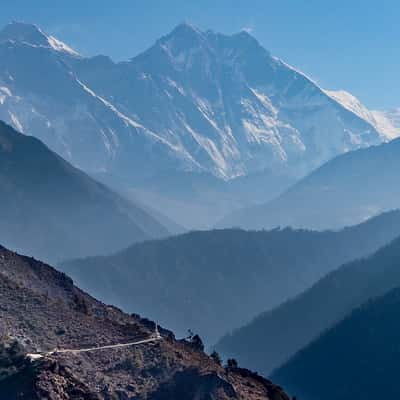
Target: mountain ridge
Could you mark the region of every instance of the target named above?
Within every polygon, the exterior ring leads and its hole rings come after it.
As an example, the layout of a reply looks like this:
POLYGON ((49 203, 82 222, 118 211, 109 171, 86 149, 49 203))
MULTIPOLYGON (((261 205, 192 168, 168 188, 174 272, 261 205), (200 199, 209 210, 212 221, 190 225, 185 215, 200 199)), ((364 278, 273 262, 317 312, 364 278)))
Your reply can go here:
POLYGON ((8 246, 38 257, 59 261, 77 255, 105 253, 121 249, 135 241, 168 235, 168 231, 155 219, 133 203, 124 199, 71 165, 50 150, 36 138, 18 133, 14 129, 0 121, 0 213, 2 221, 0 228, 0 240, 8 246))
POLYGON ((312 400, 323 398, 329 400, 349 400, 355 398, 379 398, 383 396, 390 398, 395 398, 399 396, 398 386, 391 383, 395 380, 398 355, 397 338, 399 333, 398 314, 400 306, 400 291, 398 287, 378 297, 370 299, 353 311, 336 325, 324 333, 272 374, 273 379, 277 379, 280 383, 286 382, 290 391, 297 394, 301 398, 312 400), (330 392, 326 394, 326 387, 333 388, 330 392))
POLYGON ((337 157, 329 161, 293 185, 282 194, 270 202, 236 211, 225 217, 216 225, 220 227, 239 226, 250 229, 258 229, 279 226, 290 226, 315 229, 334 229, 360 222, 382 212, 399 208, 399 180, 396 171, 399 165, 400 139, 395 139, 387 143, 347 153, 337 157))
POLYGON ((300 351, 333 327, 354 310, 370 299, 381 296, 400 285, 400 274, 398 268, 400 249, 400 239, 396 238, 371 255, 348 263, 332 271, 325 276, 308 289, 272 310, 261 314, 247 325, 220 340, 216 347, 219 352, 225 356, 237 358, 242 364, 266 374, 286 363, 300 351), (241 346, 245 337, 248 342, 247 346, 241 346), (268 358, 262 356, 268 353, 268 358), (265 345, 260 344, 265 341, 265 345))
POLYGON ((162 339, 151 343, 129 347, 113 348, 83 353, 63 353, 52 350, 70 348, 75 349, 130 342, 149 337, 154 333, 155 323, 137 315, 127 315, 115 307, 103 304, 77 288, 70 278, 47 265, 34 259, 16 254, 0 246, 0 291, 1 309, 0 330, 0 394, 9 400, 28 400, 51 399, 66 400, 79 399, 102 400, 134 398, 140 400, 162 400, 174 398, 207 400, 211 397, 217 400, 239 399, 244 398, 251 400, 290 400, 281 388, 266 379, 245 369, 224 367, 203 352, 200 346, 189 340, 177 341, 172 332, 159 328, 162 339), (42 359, 29 360, 28 353, 44 354, 50 350, 42 359))
POLYGON ((52 48, 54 50, 76 56, 80 55, 70 47, 53 36, 45 34, 38 25, 15 21, 3 27, 5 28, 0 33, 0 41, 23 42, 35 46, 40 46, 52 48))
POLYGON ((224 334, 243 325, 261 312, 268 310, 309 287, 317 280, 343 263, 365 255, 394 239, 399 233, 400 212, 393 212, 375 218, 360 225, 337 232, 320 232, 286 229, 260 232, 252 231, 247 232, 238 229, 191 232, 170 238, 133 245, 110 256, 73 260, 60 264, 61 269, 69 274, 86 290, 100 298, 129 310, 133 307, 168 326, 182 336, 188 328, 198 332, 207 344, 212 345, 224 334), (147 286, 151 287, 155 294, 151 299, 147 295, 147 286))
MULTIPOLYGON (((309 86, 311 96, 322 96, 327 101, 331 100, 338 108, 343 107, 342 111, 349 112, 367 123, 373 131, 374 122, 369 118, 362 118, 362 113, 356 112, 332 92, 326 91, 321 88, 311 79, 301 72, 276 57, 271 56, 269 52, 263 48, 255 38, 245 31, 229 36, 209 30, 204 32, 189 24, 178 25, 173 31, 157 40, 155 44, 147 50, 125 62, 115 63, 103 56, 98 56, 87 58, 80 56, 63 43, 54 46, 56 39, 46 34, 38 26, 21 23, 13 23, 6 26, 0 33, 0 42, 10 42, 15 45, 24 44, 56 50, 55 54, 59 53, 62 61, 69 72, 75 75, 83 90, 102 101, 104 105, 115 111, 118 117, 134 128, 145 129, 145 136, 149 135, 169 146, 170 150, 182 152, 183 157, 189 157, 194 162, 193 166, 200 167, 200 171, 208 171, 213 173, 217 176, 229 179, 243 174, 245 170, 239 170, 235 173, 222 172, 226 167, 228 151, 240 157, 240 148, 234 143, 239 140, 238 144, 244 145, 246 140, 255 140, 261 146, 264 141, 279 140, 272 135, 268 140, 267 131, 267 125, 261 125, 251 134, 249 129, 247 133, 248 139, 238 137, 239 125, 233 130, 233 120, 226 120, 233 135, 230 139, 225 133, 224 139, 226 146, 233 146, 222 151, 216 141, 224 128, 219 118, 213 119, 212 115, 220 115, 218 110, 210 103, 206 93, 202 91, 194 79, 205 79, 204 82, 209 88, 208 96, 215 96, 214 90, 227 90, 222 86, 214 86, 207 83, 207 79, 221 80, 217 73, 219 69, 224 69, 231 74, 235 74, 236 87, 239 81, 246 82, 249 93, 245 94, 244 88, 237 88, 241 91, 230 95, 244 95, 242 101, 248 101, 249 107, 253 107, 258 114, 253 115, 261 120, 264 118, 261 113, 269 109, 271 121, 273 121, 274 107, 280 107, 275 102, 275 95, 282 96, 282 84, 277 80, 286 78, 293 87, 294 95, 296 90, 302 89, 301 85, 309 86), (196 138, 196 130, 187 119, 187 124, 182 125, 183 119, 180 123, 189 135, 193 136, 201 147, 214 161, 217 166, 215 170, 209 168, 198 159, 194 158, 189 147, 189 142, 179 142, 177 137, 162 133, 165 128, 162 124, 154 125, 147 121, 143 110, 134 108, 129 104, 127 94, 122 93, 113 92, 109 84, 103 85, 96 81, 96 74, 106 72, 115 73, 114 77, 110 75, 111 80, 119 79, 120 72, 125 74, 126 84, 136 85, 137 89, 141 89, 140 85, 134 83, 134 79, 156 79, 150 83, 148 90, 155 92, 156 88, 150 85, 158 85, 158 95, 162 95, 167 103, 171 100, 172 95, 177 107, 182 107, 185 103, 178 104, 183 101, 193 102, 192 111, 188 107, 186 111, 200 113, 197 117, 203 119, 204 127, 210 133, 208 145, 203 139, 196 138), (265 70, 263 78, 253 63, 257 60, 262 63, 265 70), (174 71, 182 71, 187 77, 182 81, 172 79, 177 76, 174 71), (86 66, 94 67, 91 76, 84 75, 86 66), (158 65, 152 62, 150 66, 148 60, 155 57, 158 61, 158 65), (244 55, 252 59, 250 64, 243 60, 244 55), (128 77, 126 72, 140 75, 133 77, 128 77), (290 83, 290 79, 298 80, 295 84, 290 83), (266 92, 262 86, 270 85, 266 92), (135 116, 140 118, 135 121, 135 116), (250 92, 252 98, 248 97, 250 92)), ((287 157, 284 140, 276 150, 284 161, 287 157)), ((363 143, 352 140, 354 144, 349 143, 338 152, 348 151, 347 145, 357 148, 363 143)), ((366 144, 377 143, 381 140, 377 137, 370 142, 368 138, 369 133, 365 131, 366 144)), ((251 120, 247 120, 244 113, 238 109, 244 116, 243 123, 247 123, 255 129, 258 125, 252 125, 251 120)), ((316 97, 309 100, 315 102, 314 106, 323 107, 317 103, 322 101, 316 97)), ((299 143, 295 146, 300 145, 299 149, 306 144, 298 135, 299 143)), ((318 162, 317 165, 331 157, 324 156, 323 160, 318 162)), ((292 134, 297 135, 295 125, 292 134)), ((230 110, 226 109, 224 113, 229 114, 230 110)), ((202 133, 205 139, 209 134, 202 133)), ((112 139, 107 132, 108 140, 112 139)), ((295 102, 294 107, 300 107, 295 102)), ((168 125, 168 119, 163 122, 168 125)), ((259 171, 268 166, 264 165, 259 171)), ((156 120, 160 117, 155 114, 156 120)), ((8 88, 9 93, 14 92, 8 88)), ((344 120, 348 119, 344 114, 344 120)), ((243 103, 242 108, 247 106, 243 103)), ((6 52, 3 56, 7 58, 6 52)), ((357 135, 354 130, 353 135, 357 135)))

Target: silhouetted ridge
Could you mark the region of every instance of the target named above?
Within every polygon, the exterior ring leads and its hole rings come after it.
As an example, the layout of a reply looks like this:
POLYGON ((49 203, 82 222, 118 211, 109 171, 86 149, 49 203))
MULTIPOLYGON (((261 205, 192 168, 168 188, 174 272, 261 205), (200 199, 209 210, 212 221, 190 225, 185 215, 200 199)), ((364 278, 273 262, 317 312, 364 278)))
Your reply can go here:
MULTIPOLYGON (((226 357, 236 357, 241 364, 257 370, 264 374, 269 374, 271 370, 280 366, 296 353, 359 306, 370 298, 379 296, 400 285, 400 237, 381 249, 370 257, 354 261, 339 268, 320 280, 308 290, 271 311, 261 314, 249 324, 222 339, 216 347, 219 352, 226 357)), ((396 218, 396 213, 388 213, 383 216, 383 221, 394 226, 399 226, 398 213, 396 218)))
POLYGON ((286 226, 301 227, 317 229, 335 229, 362 221, 371 216, 385 211, 400 208, 400 178, 397 172, 400 167, 400 139, 396 139, 391 142, 348 153, 331 160, 291 187, 282 195, 268 203, 238 211, 224 218, 218 226, 239 226, 254 229, 277 226, 286 226))
POLYGON ((61 260, 80 255, 103 254, 120 249, 136 241, 158 236, 167 235, 167 231, 154 219, 141 209, 130 202, 123 199, 103 185, 95 181, 69 164, 60 157, 51 151, 36 138, 20 134, 7 125, 0 121, 0 217, 2 222, 0 226, 0 240, 8 246, 39 258, 54 260, 61 260))
MULTIPOLYGON (((398 340, 400 333, 400 323, 398 318, 400 311, 400 289, 397 288, 384 296, 366 303, 299 353, 281 368, 274 372, 272 379, 284 384, 291 393, 295 393, 301 399, 316 400, 320 399, 329 400, 374 399, 383 398, 394 399, 400 397, 400 390, 397 384, 399 351, 398 346, 398 340)), ((400 247, 397 242, 397 253, 400 247)))
MULTIPOLYGON (((128 310, 134 308, 172 328, 180 335, 184 335, 189 328, 201 335, 208 344, 213 344, 224 334, 245 324, 260 313, 268 310, 308 288, 319 279, 343 263, 371 253, 400 234, 400 212, 393 212, 376 218, 363 224, 336 232, 317 232, 287 229, 259 232, 248 232, 236 229, 199 232, 193 232, 163 240, 133 245, 127 249, 110 256, 89 258, 68 262, 61 265, 81 286, 103 300, 117 304, 128 310), (146 295, 150 289, 153 296, 146 295)), ((244 347, 260 346, 258 342, 247 343, 242 341, 244 347)), ((241 344, 234 347, 240 350, 241 344)), ((275 352, 271 350, 271 358, 275 352)))

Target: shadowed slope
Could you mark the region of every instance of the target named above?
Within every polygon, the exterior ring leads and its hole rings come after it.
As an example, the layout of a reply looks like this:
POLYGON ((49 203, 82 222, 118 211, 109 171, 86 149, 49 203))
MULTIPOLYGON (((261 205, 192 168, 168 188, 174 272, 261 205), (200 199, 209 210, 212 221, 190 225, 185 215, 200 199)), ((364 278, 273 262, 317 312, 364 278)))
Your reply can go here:
POLYGON ((297 183, 278 198, 266 204, 238 211, 226 217, 218 226, 238 226, 255 229, 278 226, 288 226, 321 229, 334 229, 357 223, 379 213, 400 207, 400 178, 398 172, 400 168, 400 138, 389 143, 352 152, 338 157, 327 163, 297 183))
POLYGON ((69 164, 51 151, 37 139, 20 134, 0 121, 0 240, 8 246, 42 258, 58 261, 76 256, 103 254, 120 249, 133 242, 167 234, 166 229, 144 211, 130 202, 123 199, 69 164))
POLYGON ((310 289, 275 309, 259 316, 248 325, 223 338, 216 347, 224 356, 237 358, 242 364, 255 369, 265 374, 269 374, 271 370, 280 366, 298 351, 304 347, 326 330, 330 328, 354 309, 370 298, 379 296, 400 285, 400 239, 398 239, 369 258, 358 260, 343 266, 329 274, 318 282, 310 289))
POLYGON ((311 400, 323 399, 328 400, 375 399, 395 399, 400 397, 400 390, 397 384, 399 361, 399 350, 398 339, 400 335, 400 322, 398 317, 400 310, 400 289, 395 289, 387 295, 367 303, 355 311, 341 322, 299 353, 291 360, 273 374, 273 379, 286 384, 288 389, 293 393, 297 394, 300 399, 311 400))
POLYGON ((213 344, 220 336, 246 323, 258 314, 275 306, 306 289, 323 276, 343 263, 368 254, 400 235, 400 212, 393 212, 378 217, 363 224, 336 232, 317 232, 286 229, 267 232, 249 232, 238 230, 221 230, 189 233, 175 237, 133 245, 127 249, 110 256, 89 258, 64 263, 61 267, 79 282, 82 287, 104 300, 117 304, 127 310, 136 309, 172 328, 180 335, 184 335, 189 328, 201 334, 209 344, 213 344))

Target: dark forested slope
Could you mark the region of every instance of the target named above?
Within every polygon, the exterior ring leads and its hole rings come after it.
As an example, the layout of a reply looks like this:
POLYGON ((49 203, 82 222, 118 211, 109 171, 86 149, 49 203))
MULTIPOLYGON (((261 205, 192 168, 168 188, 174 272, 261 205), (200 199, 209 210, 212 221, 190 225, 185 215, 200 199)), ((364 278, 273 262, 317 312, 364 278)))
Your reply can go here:
POLYGON ((365 399, 395 399, 400 398, 400 388, 397 384, 400 352, 399 344, 400 328, 400 290, 396 289, 383 297, 369 302, 365 304, 298 354, 285 365, 273 374, 273 379, 280 383, 286 384, 288 389, 300 399, 309 400, 342 400, 365 399))
POLYGON ((73 276, 83 287, 104 300, 118 304, 127 310, 136 309, 174 329, 178 334, 185 334, 188 328, 198 332, 211 344, 227 332, 244 324, 260 313, 301 292, 327 273, 343 263, 368 254, 387 243, 400 234, 400 212, 386 214, 360 225, 337 232, 315 232, 289 229, 257 232, 247 232, 239 230, 224 230, 204 232, 194 232, 175 237, 134 245, 123 251, 111 256, 89 258, 66 263, 61 267, 73 276))
POLYGON ((283 363, 354 309, 370 298, 379 296, 396 287, 400 287, 400 239, 398 239, 369 258, 352 262, 327 275, 308 290, 277 308, 258 317, 248 325, 223 338, 216 347, 225 356, 236 357, 242 364, 266 374, 283 363))

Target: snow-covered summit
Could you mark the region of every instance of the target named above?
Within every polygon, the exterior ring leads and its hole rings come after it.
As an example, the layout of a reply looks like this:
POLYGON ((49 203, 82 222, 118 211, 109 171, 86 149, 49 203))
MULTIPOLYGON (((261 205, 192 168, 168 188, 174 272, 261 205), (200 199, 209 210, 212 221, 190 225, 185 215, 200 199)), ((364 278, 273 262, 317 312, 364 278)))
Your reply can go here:
POLYGON ((48 47, 60 52, 62 52, 77 56, 79 54, 70 47, 64 43, 52 36, 47 34, 37 26, 33 24, 18 22, 12 22, 3 28, 0 32, 0 42, 8 41, 15 42, 21 42, 32 46, 43 47, 48 47))
POLYGON ((355 96, 348 92, 343 90, 333 91, 329 90, 325 90, 326 94, 331 97, 350 111, 357 115, 361 118, 368 122, 377 129, 378 132, 382 135, 384 140, 391 140, 400 136, 400 118, 396 119, 396 115, 400 114, 400 110, 397 114, 396 111, 390 112, 386 112, 374 110, 370 110, 358 99, 355 96))
POLYGON ((183 22, 177 25, 167 36, 180 36, 178 37, 187 36, 194 36, 199 35, 199 36, 203 35, 203 32, 197 27, 191 23, 187 21, 183 21, 183 22))
POLYGON ((377 123, 378 128, 385 133, 388 139, 392 139, 400 137, 400 108, 388 111, 374 110, 372 112, 377 123))
POLYGON ((143 53, 126 62, 116 63, 105 57, 84 58, 34 25, 12 23, 0 32, 0 86, 9 90, 1 92, 0 117, 27 133, 39 136, 53 149, 85 170, 108 171, 129 177, 137 173, 155 174, 163 170, 206 172, 225 180, 265 171, 284 171, 295 176, 301 176, 338 154, 379 143, 386 139, 378 128, 369 112, 349 96, 339 97, 323 90, 307 76, 273 56, 248 32, 226 35, 210 31, 203 31, 187 23, 181 24, 143 53), (29 43, 29 48, 10 49, 9 41, 29 43), (36 47, 49 50, 48 54, 42 51, 36 55, 36 47), (32 66, 28 71, 20 66, 28 64, 32 66), (63 56, 61 64, 54 55, 63 56))

